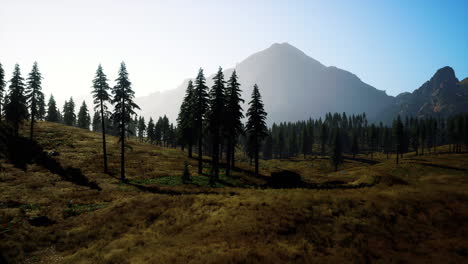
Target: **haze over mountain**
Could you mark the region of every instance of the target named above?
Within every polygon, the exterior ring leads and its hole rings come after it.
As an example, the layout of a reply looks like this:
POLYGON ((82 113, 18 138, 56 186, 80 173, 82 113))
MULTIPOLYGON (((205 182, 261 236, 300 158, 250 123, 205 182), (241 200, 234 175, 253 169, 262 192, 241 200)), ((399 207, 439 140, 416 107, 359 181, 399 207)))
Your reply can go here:
MULTIPOLYGON (((361 81, 356 75, 333 66, 329 67, 325 66, 288 43, 273 44, 273 45, 266 49, 250 56, 237 65, 236 69, 243 92, 242 97, 247 103, 250 99, 253 86, 256 82, 260 88, 268 115, 268 123, 287 121, 303 120, 313 116, 317 118, 328 112, 345 112, 349 114, 366 112, 371 119, 374 113, 379 113, 394 103, 395 99, 384 92, 373 87, 361 81)), ((188 79, 174 90, 154 93, 144 97, 137 98, 137 102, 143 111, 142 115, 155 117, 165 114, 172 120, 176 119, 187 85, 188 79)), ((224 69, 226 81, 234 69, 224 69)), ((205 73, 207 77, 207 85, 211 87, 213 78, 205 73)))

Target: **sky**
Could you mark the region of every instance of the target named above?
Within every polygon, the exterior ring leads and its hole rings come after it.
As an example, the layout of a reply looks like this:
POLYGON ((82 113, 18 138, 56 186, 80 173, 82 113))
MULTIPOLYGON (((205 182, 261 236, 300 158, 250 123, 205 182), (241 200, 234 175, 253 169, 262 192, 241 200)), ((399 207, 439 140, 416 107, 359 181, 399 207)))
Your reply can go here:
POLYGON ((274 43, 288 42, 327 66, 336 66, 354 73, 365 82, 392 95, 416 89, 431 77, 437 69, 446 66, 453 67, 459 80, 468 77, 468 0, 425 1, 415 0, 409 1, 363 0, 343 1, 255 0, 219 1, 201 0, 197 1, 93 0, 68 1, 64 0, 0 0, 0 59, 9 80, 15 63, 19 63, 24 77, 31 69, 33 62, 37 61, 44 78, 43 90, 46 95, 53 93, 59 103, 71 96, 80 98, 90 93, 92 79, 100 62, 113 85, 121 61, 125 61, 136 95, 143 96, 154 92, 176 88, 185 78, 194 77, 201 66, 208 75, 215 72, 218 67, 231 68, 253 53, 266 49, 274 43))

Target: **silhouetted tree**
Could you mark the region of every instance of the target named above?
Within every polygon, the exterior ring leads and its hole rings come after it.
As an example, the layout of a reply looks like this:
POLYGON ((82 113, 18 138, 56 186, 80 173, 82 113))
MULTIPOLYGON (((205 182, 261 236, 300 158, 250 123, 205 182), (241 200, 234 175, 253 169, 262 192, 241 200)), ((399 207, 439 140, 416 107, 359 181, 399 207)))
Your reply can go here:
POLYGON ((128 133, 128 129, 127 125, 131 120, 131 116, 135 114, 134 109, 140 109, 138 105, 133 102, 134 96, 134 92, 131 87, 131 82, 129 81, 128 74, 125 63, 122 62, 118 73, 118 77, 116 80, 116 84, 112 90, 113 97, 112 102, 114 105, 114 110, 112 118, 118 125, 120 132, 119 138, 121 145, 121 180, 125 182, 125 141, 126 133, 128 133))
POLYGON ((52 94, 51 93, 47 106, 47 110, 46 121, 53 122, 59 122, 60 120, 60 114, 56 104, 56 102, 52 94))
POLYGON ((95 111, 93 115, 92 122, 92 130, 95 132, 102 132, 102 128, 101 130, 102 124, 101 124, 102 122, 101 117, 99 112, 95 111))
POLYGON ((14 70, 12 79, 10 81, 8 100, 7 104, 5 106, 5 120, 11 123, 14 129, 14 135, 18 136, 20 124, 28 117, 28 112, 26 103, 27 99, 25 95, 24 79, 21 77, 20 68, 17 63, 14 70))
POLYGON ((267 137, 266 137, 265 141, 263 145, 263 158, 267 160, 271 159, 272 158, 273 148, 273 139, 271 133, 272 132, 269 132, 267 137))
POLYGON ((219 177, 219 154, 221 134, 223 128, 225 115, 225 109, 226 101, 224 91, 225 93, 225 86, 224 75, 220 66, 217 73, 213 79, 214 83, 210 91, 209 96, 209 109, 207 117, 207 121, 209 130, 211 135, 212 145, 212 173, 210 176, 210 183, 214 184, 219 177))
POLYGON ((38 94, 37 103, 37 120, 44 120, 46 115, 46 111, 45 106, 46 108, 45 102, 45 98, 43 93, 39 93, 41 94, 38 94))
POLYGON ((252 94, 252 99, 249 103, 249 108, 246 115, 247 115, 248 119, 246 126, 246 130, 249 140, 251 146, 253 151, 255 162, 255 175, 258 176, 259 168, 259 150, 261 142, 267 135, 267 129, 265 121, 268 114, 264 110, 264 108, 260 93, 257 85, 255 83, 252 94))
POLYGON ((111 97, 109 93, 110 88, 107 77, 103 71, 103 67, 99 64, 96 72, 95 77, 92 82, 93 82, 93 89, 92 93, 94 100, 94 107, 95 111, 99 109, 100 116, 102 136, 103 151, 104 163, 104 173, 107 173, 108 169, 107 157, 106 138, 106 127, 105 122, 108 112, 106 102, 111 102, 111 97))
POLYGON ((359 140, 357 131, 353 130, 352 135, 351 151, 353 155, 353 157, 354 159, 359 152, 359 140))
POLYGON ((335 171, 339 170, 338 169, 338 166, 343 163, 342 148, 341 137, 339 128, 336 128, 333 137, 333 141, 332 150, 330 155, 330 159, 331 163, 333 166, 335 171))
POLYGON ((90 125, 91 121, 90 115, 87 108, 85 101, 84 100, 79 110, 77 124, 78 127, 81 128, 89 130, 90 125))
POLYGON ((185 96, 182 104, 181 105, 179 114, 177 120, 179 130, 179 134, 182 147, 187 145, 188 151, 188 157, 192 158, 192 148, 195 138, 195 130, 194 115, 193 111, 195 107, 194 102, 195 104, 194 97, 194 90, 192 81, 190 80, 187 87, 185 96))
POLYGON ((75 126, 76 122, 75 105, 72 96, 69 101, 65 101, 63 108, 63 121, 65 125, 71 126, 75 126))
POLYGON ((34 62, 32 70, 29 74, 27 81, 27 86, 25 91, 26 97, 30 107, 30 138, 32 141, 33 137, 34 125, 35 121, 38 116, 39 109, 38 108, 38 102, 43 95, 41 86, 42 78, 41 74, 38 68, 37 62, 34 62))
POLYGON ((2 65, 0 62, 0 121, 2 120, 3 112, 3 108, 5 92, 6 83, 5 80, 5 73, 2 65))
POLYGON ((327 142, 328 138, 328 128, 326 124, 324 123, 323 122, 320 129, 321 147, 321 154, 322 156, 325 155, 325 146, 327 142))
POLYGON ((234 70, 230 78, 227 83, 226 96, 225 128, 225 137, 227 138, 226 161, 226 175, 229 176, 231 168, 235 166, 235 149, 237 141, 238 136, 243 133, 243 125, 241 120, 244 118, 243 111, 241 104, 245 102, 241 97, 241 92, 240 85, 238 81, 238 77, 235 70, 234 70))
POLYGON ((145 118, 140 116, 140 117, 138 121, 138 138, 140 142, 143 142, 146 130, 146 124, 144 119, 145 118))
POLYGON ((154 144, 155 140, 156 140, 155 135, 155 125, 153 120, 150 116, 150 119, 147 128, 147 133, 148 141, 152 144, 154 144))
POLYGON ((403 140, 403 124, 399 115, 398 118, 394 121, 393 126, 393 133, 395 140, 396 148, 395 146, 396 154, 396 164, 399 164, 399 154, 400 154, 402 150, 403 140))
POLYGON ((206 113, 208 109, 208 91, 207 93, 208 88, 205 83, 206 81, 203 73, 203 69, 200 69, 195 81, 194 104, 195 106, 193 111, 196 131, 198 140, 198 173, 202 175, 202 169, 203 165, 202 163, 203 133, 203 127, 206 113))

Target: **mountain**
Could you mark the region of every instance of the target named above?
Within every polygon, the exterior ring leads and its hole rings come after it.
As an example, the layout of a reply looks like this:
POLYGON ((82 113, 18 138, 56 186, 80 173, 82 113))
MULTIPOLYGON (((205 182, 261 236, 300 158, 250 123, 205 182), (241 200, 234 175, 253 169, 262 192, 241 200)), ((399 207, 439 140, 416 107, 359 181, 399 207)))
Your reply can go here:
MULTIPOLYGON (((287 121, 303 120, 313 116, 317 118, 328 112, 345 112, 349 114, 366 112, 371 119, 374 113, 378 113, 395 103, 395 98, 387 95, 384 91, 379 90, 361 81, 356 75, 333 66, 327 67, 298 49, 287 43, 273 45, 266 49, 250 56, 237 65, 236 69, 243 92, 242 96, 246 103, 249 102, 254 83, 258 83, 268 114, 268 123, 287 121)), ((137 98, 137 102, 143 110, 143 115, 156 117, 166 113, 173 122, 176 118, 187 86, 188 78, 178 88, 168 91, 154 93, 144 97, 137 98)), ((226 81, 234 69, 226 69, 224 72, 226 81)), ((209 88, 212 84, 212 76, 206 77, 209 88)), ((245 110, 248 105, 243 105, 245 110)))
POLYGON ((446 117, 453 114, 464 112, 468 112, 468 77, 459 83, 454 71, 451 67, 446 66, 436 71, 430 80, 426 82, 420 87, 411 93, 403 93, 397 96, 395 104, 390 106, 378 115, 378 119, 388 122, 398 115, 405 116, 417 116, 415 117, 429 116, 446 117))

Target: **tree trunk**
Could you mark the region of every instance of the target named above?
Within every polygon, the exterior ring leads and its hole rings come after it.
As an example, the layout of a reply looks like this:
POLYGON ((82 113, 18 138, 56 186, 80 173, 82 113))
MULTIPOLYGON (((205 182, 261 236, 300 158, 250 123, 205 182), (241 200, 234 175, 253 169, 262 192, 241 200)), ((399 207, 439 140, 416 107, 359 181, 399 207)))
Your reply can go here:
POLYGON ((125 116, 125 103, 123 100, 122 105, 122 114, 121 119, 122 117, 121 124, 121 178, 122 182, 125 182, 125 139, 125 120, 124 122, 125 116))
POLYGON ((30 139, 32 142, 33 138, 34 131, 35 113, 36 115, 35 110, 36 106, 35 103, 35 99, 33 96, 32 100, 31 113, 31 117, 30 134, 30 139))
POLYGON ((101 111, 101 120, 102 132, 103 148, 104 166, 104 173, 108 173, 107 155, 106 144, 106 132, 104 114, 103 102, 101 99, 100 103, 101 111))
POLYGON ((202 141, 202 128, 200 124, 199 131, 198 148, 198 173, 201 174, 202 174, 203 161, 202 160, 202 141))
POLYGON ((258 177, 259 173, 259 149, 257 139, 254 140, 256 141, 255 144, 254 154, 255 158, 255 176, 258 177))
POLYGON ((230 171, 231 165, 230 167, 231 155, 231 151, 232 139, 229 137, 228 137, 226 149, 226 176, 229 177, 230 175, 230 171))
POLYGON ((218 136, 216 131, 215 134, 213 137, 213 141, 212 152, 213 150, 212 157, 212 169, 210 177, 210 184, 213 185, 215 184, 219 177, 219 169, 218 165, 219 157, 219 148, 220 146, 218 136))
POLYGON ((234 169, 235 167, 235 147, 236 145, 234 141, 232 142, 231 151, 231 168, 234 169))
POLYGON ((188 147, 188 157, 191 158, 192 158, 192 144, 193 143, 189 142, 188 147))

